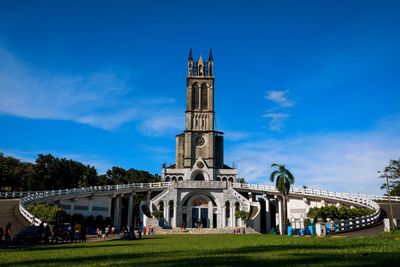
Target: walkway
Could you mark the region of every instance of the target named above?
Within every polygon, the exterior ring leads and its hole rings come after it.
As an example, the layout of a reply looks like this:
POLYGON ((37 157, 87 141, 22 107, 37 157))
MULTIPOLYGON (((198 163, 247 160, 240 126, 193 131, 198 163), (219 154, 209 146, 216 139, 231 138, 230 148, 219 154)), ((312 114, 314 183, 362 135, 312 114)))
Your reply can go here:
POLYGON ((382 223, 378 225, 370 228, 365 228, 367 229, 353 231, 336 234, 333 234, 327 236, 329 237, 348 237, 350 238, 355 237, 359 237, 376 236, 384 232, 384 227, 383 223, 382 223))
POLYGON ((30 225, 30 223, 20 214, 19 209, 19 200, 18 200, 12 199, 14 200, 0 200, 0 227, 6 228, 5 227, 10 221, 12 224, 12 228, 11 226, 12 234, 13 235, 17 233, 25 227, 30 225))

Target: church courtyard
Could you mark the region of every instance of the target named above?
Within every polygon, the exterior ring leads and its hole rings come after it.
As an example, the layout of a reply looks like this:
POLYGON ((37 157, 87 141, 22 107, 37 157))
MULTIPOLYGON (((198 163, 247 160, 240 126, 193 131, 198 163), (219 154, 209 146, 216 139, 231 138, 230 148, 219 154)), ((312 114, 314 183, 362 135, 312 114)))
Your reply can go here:
POLYGON ((0 254, 0 266, 134 266, 255 266, 385 266, 399 266, 400 260, 400 232, 373 237, 357 238, 319 238, 285 237, 273 235, 235 235, 231 234, 207 235, 194 235, 190 234, 174 235, 158 235, 132 241, 111 241, 30 247, 26 248, 13 248, 3 249, 0 254))

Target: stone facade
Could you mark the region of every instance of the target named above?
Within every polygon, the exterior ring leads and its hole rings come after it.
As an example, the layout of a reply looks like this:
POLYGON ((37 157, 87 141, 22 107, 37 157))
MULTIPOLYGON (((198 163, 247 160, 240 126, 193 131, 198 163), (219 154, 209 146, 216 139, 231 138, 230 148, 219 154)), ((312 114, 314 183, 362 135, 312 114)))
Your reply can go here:
POLYGON ((188 62, 188 73, 186 85, 186 107, 185 118, 186 120, 184 132, 176 136, 176 163, 168 167, 164 166, 162 173, 162 179, 167 182, 172 181, 194 180, 203 181, 229 181, 234 182, 237 178, 237 170, 224 164, 223 141, 223 133, 215 130, 214 91, 214 82, 213 59, 212 51, 210 50, 208 62, 203 61, 201 55, 197 61, 193 61, 192 51, 190 51, 188 62))
MULTIPOLYGON (((184 132, 176 136, 176 163, 168 167, 163 166, 162 175, 163 181, 173 183, 170 187, 151 200, 142 202, 142 206, 148 206, 150 211, 158 210, 163 213, 162 225, 166 227, 177 227, 183 225, 187 227, 196 227, 200 225, 205 228, 216 228, 240 226, 234 214, 238 210, 250 210, 250 201, 242 196, 232 188, 231 184, 237 180, 237 170, 224 164, 223 141, 223 133, 215 130, 214 89, 214 67, 212 51, 210 50, 208 61, 204 61, 200 55, 198 61, 193 60, 192 51, 190 51, 188 62, 188 73, 186 83, 186 95, 185 128, 184 132)), ((150 219, 144 216, 145 221, 150 219)))

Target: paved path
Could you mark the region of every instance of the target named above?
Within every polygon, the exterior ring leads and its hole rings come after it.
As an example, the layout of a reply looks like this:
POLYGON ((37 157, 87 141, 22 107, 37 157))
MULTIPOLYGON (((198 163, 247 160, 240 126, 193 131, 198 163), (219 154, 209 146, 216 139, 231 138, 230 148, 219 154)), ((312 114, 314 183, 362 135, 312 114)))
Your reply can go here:
POLYGON ((11 227, 12 235, 16 234, 17 233, 23 228, 30 225, 30 223, 20 214, 19 209, 19 200, 0 200, 0 227, 1 227, 5 228, 7 223, 11 222, 12 226, 11 227))
POLYGON ((370 228, 365 228, 367 229, 353 231, 337 234, 328 235, 328 237, 348 237, 350 238, 355 237, 359 237, 376 236, 384 232, 384 227, 383 223, 382 223, 378 225, 370 228))

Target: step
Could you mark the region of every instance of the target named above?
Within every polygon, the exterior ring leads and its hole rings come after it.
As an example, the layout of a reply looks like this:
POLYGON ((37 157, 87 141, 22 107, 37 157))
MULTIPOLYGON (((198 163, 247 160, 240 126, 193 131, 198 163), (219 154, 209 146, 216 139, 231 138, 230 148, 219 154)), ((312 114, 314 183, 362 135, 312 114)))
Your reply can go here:
POLYGON ((17 233, 25 227, 30 225, 30 223, 20 214, 19 209, 19 200, 0 200, 0 227, 4 227, 2 228, 5 229, 6 225, 11 222, 11 234, 13 235, 17 233))

